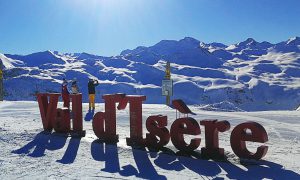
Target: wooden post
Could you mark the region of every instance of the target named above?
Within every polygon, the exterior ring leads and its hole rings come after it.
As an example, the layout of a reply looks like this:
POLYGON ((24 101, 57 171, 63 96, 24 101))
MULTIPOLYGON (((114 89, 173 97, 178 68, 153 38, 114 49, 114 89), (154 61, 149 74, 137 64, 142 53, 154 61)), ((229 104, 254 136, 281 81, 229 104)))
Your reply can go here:
POLYGON ((170 95, 167 95, 166 98, 166 105, 169 106, 170 106, 170 95))
POLYGON ((0 61, 0 101, 3 101, 4 96, 3 83, 3 68, 2 61, 0 61))
MULTIPOLYGON (((166 71, 165 78, 163 79, 170 80, 171 78, 170 67, 170 63, 168 60, 166 66, 166 71)), ((169 93, 166 97, 166 105, 169 106, 170 104, 170 95, 169 93)))

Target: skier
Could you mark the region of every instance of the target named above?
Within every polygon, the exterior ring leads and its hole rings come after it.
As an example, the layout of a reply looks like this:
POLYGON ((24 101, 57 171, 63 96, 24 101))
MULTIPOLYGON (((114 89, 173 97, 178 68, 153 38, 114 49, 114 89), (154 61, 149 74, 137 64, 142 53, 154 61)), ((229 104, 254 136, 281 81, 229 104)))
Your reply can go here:
POLYGON ((89 112, 91 109, 91 107, 94 111, 95 107, 95 87, 99 85, 99 82, 97 80, 89 79, 88 85, 89 101, 89 112))
POLYGON ((64 102, 63 106, 69 108, 70 108, 70 101, 69 94, 70 94, 68 90, 68 83, 66 79, 64 78, 63 77, 62 90, 62 94, 63 104, 64 102))
POLYGON ((71 88, 72 92, 72 94, 78 94, 79 93, 79 89, 77 85, 77 80, 75 77, 72 82, 71 88))

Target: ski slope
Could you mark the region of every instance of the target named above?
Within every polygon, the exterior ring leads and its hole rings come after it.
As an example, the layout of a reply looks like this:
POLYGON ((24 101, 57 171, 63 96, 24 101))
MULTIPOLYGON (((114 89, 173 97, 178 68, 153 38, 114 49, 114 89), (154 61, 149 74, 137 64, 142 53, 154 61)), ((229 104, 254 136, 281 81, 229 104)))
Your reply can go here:
MULTIPOLYGON (((232 128, 227 132, 220 134, 220 147, 224 147, 227 160, 221 161, 198 159, 191 157, 175 156, 176 150, 171 143, 167 145, 169 152, 152 152, 133 149, 125 144, 125 139, 129 134, 129 113, 128 109, 117 111, 117 132, 120 137, 120 142, 116 145, 109 145, 98 143, 92 129, 91 114, 87 114, 87 104, 83 104, 84 122, 83 126, 87 133, 85 137, 80 139, 54 134, 44 134, 37 103, 33 101, 5 101, 0 103, 0 179, 121 179, 213 179, 217 178, 234 179, 300 179, 300 111, 272 111, 250 112, 220 112, 204 111, 195 106, 190 108, 198 115, 191 116, 198 121, 205 119, 229 120, 232 128), (264 159, 260 161, 240 160, 233 152, 230 146, 230 133, 236 125, 248 121, 256 121, 265 127, 269 137, 268 145, 269 149, 264 159)), ((175 118, 175 110, 163 105, 153 104, 143 104, 143 122, 149 115, 167 115, 169 128, 175 118)), ((201 125, 201 144, 197 151, 205 144, 204 137, 204 129, 201 125)), ((253 143, 246 144, 250 150, 254 151, 259 144, 253 143)), ((96 111, 103 111, 103 104, 97 104, 96 111)), ((144 121, 144 136, 146 131, 144 121)))

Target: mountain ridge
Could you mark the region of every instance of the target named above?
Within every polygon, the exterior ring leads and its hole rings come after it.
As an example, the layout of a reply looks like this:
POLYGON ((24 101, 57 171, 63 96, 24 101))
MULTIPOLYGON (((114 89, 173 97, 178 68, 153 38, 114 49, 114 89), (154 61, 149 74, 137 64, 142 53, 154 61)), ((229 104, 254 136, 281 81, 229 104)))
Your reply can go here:
POLYGON ((63 78, 72 79, 77 77, 81 90, 84 95, 84 101, 87 101, 86 84, 89 78, 97 79, 101 85, 98 89, 99 94, 115 93, 144 94, 148 97, 146 103, 164 103, 164 99, 161 95, 161 81, 164 77, 165 61, 171 61, 172 78, 174 82, 174 98, 179 98, 190 104, 195 104, 206 109, 222 106, 221 109, 235 110, 239 109, 247 111, 258 110, 273 110, 294 109, 299 107, 300 101, 300 49, 298 36, 275 44, 264 41, 258 42, 252 38, 248 38, 244 41, 228 46, 224 44, 215 42, 211 43, 205 43, 194 38, 187 37, 180 40, 163 40, 149 47, 141 46, 131 50, 124 50, 119 55, 108 57, 86 53, 61 53, 57 51, 48 51, 38 52, 27 55, 20 55, 0 54, 0 58, 4 66, 4 74, 5 100, 33 100, 35 92, 60 92, 60 84, 63 78))

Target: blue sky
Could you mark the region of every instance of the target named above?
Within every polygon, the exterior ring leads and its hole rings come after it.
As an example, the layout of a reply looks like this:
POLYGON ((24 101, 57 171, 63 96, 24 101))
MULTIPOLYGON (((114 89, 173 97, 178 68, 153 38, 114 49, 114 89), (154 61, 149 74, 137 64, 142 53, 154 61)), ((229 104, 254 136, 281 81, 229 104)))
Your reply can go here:
POLYGON ((300 36, 300 0, 294 0, 0 0, 0 53, 23 54, 47 50, 57 50, 63 52, 85 52, 107 56, 119 54, 123 49, 132 49, 140 45, 150 46, 164 39, 178 40, 188 36, 204 42, 222 42, 226 44, 231 44, 239 42, 251 37, 259 41, 279 42, 295 36, 300 36))

